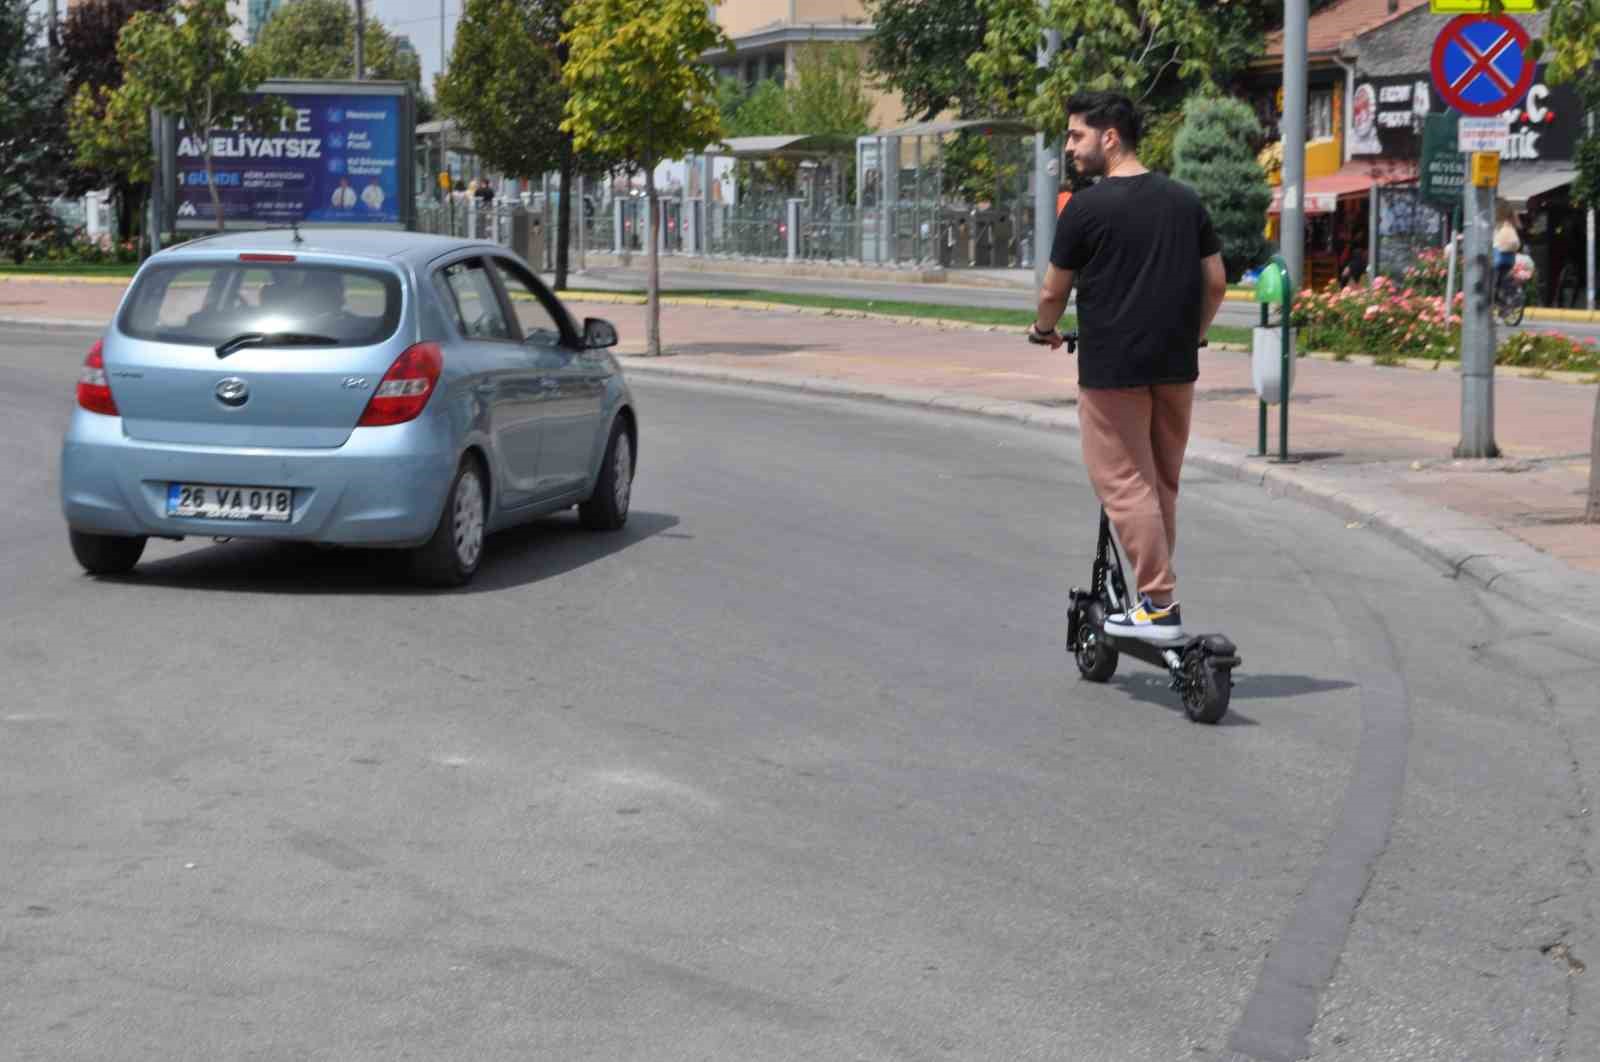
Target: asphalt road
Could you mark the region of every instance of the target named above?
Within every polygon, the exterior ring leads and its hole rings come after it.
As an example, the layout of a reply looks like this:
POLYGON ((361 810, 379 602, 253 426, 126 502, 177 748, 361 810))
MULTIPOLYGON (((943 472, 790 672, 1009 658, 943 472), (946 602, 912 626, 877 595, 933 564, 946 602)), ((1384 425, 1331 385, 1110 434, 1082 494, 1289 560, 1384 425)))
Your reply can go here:
MULTIPOLYGON (((1023 288, 965 286, 957 273, 949 283, 891 283, 683 270, 662 269, 662 289, 765 289, 832 297, 925 303, 955 306, 1031 310, 1037 306, 1036 294, 1023 288)), ((643 268, 626 269, 607 267, 572 275, 572 285, 610 290, 641 290, 646 282, 643 268)), ((1600 322, 1537 322, 1527 319, 1521 330, 1556 331, 1581 339, 1600 339, 1600 322)), ((1259 323, 1259 306, 1230 300, 1221 307, 1216 323, 1249 328, 1259 323)))
POLYGON ((1179 557, 1186 622, 1231 633, 1243 651, 1233 711, 1218 728, 1188 724, 1156 671, 1128 660, 1110 685, 1083 684, 1062 649, 1066 592, 1088 575, 1096 509, 1069 437, 957 417, 713 387, 641 382, 642 447, 633 516, 625 533, 597 537, 564 516, 492 540, 479 579, 467 592, 417 593, 387 556, 194 541, 153 544, 132 578, 95 581, 74 566, 55 496, 56 452, 87 333, 1 329, 0 442, 9 456, 0 533, 0 1055, 8 1059, 1206 1059, 1576 1060, 1598 1043, 1594 890, 1597 644, 1481 595, 1367 532, 1239 483, 1189 476, 1179 557))

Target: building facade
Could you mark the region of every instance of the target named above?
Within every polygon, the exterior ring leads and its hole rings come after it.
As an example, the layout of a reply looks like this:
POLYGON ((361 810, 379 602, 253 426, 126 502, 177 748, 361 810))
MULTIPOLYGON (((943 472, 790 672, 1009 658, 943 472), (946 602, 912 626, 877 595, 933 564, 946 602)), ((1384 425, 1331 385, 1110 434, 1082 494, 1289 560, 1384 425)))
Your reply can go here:
MULTIPOLYGON (((861 49, 865 60, 866 39, 874 28, 861 0, 724 0, 713 9, 715 18, 734 46, 732 50, 709 53, 704 58, 721 76, 732 78, 747 86, 769 77, 785 81, 792 73, 799 50, 814 44, 843 44, 861 49)), ((867 93, 874 106, 868 122, 876 129, 892 128, 905 120, 899 96, 869 88, 867 93)))

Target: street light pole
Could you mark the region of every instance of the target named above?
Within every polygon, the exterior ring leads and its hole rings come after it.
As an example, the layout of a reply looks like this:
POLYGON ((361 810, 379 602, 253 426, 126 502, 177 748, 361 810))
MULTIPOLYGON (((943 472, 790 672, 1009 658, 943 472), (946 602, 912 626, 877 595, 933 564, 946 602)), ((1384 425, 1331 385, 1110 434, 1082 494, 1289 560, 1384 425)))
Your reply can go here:
POLYGON ((1283 91, 1283 114, 1280 128, 1283 160, 1280 249, 1290 274, 1291 290, 1298 290, 1305 285, 1304 262, 1304 203, 1306 123, 1308 111, 1308 88, 1307 59, 1309 14, 1307 0, 1285 0, 1283 91))
MULTIPOLYGON (((1036 154, 1034 180, 1035 185, 1033 239, 1033 263, 1036 290, 1042 287, 1056 224, 1055 202, 1059 179, 1059 152, 1056 145, 1050 142, 1045 133, 1041 132, 1035 135, 1036 154)), ((1060 32, 1053 30, 1045 30, 1038 50, 1037 65, 1042 70, 1047 70, 1059 52, 1061 41, 1060 32)), ((1047 0, 1040 0, 1041 11, 1047 10, 1047 0)))
POLYGON ((354 0, 355 18, 355 30, 354 79, 359 81, 365 78, 365 63, 364 59, 365 45, 365 21, 364 10, 365 0, 354 0))

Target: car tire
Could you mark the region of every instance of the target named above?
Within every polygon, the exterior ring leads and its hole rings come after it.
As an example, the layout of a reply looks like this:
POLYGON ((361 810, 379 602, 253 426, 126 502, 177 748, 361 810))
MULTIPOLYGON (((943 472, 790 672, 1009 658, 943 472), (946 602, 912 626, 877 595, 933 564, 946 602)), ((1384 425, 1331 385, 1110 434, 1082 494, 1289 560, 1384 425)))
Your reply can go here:
POLYGON ((147 544, 147 538, 100 535, 69 529, 70 544, 77 561, 91 575, 118 575, 127 573, 137 565, 147 544))
POLYGON ((427 543, 412 552, 411 561, 413 577, 423 585, 438 587, 460 587, 470 582, 480 565, 483 553, 487 515, 487 501, 482 467, 477 460, 469 457, 462 460, 455 475, 436 529, 427 543))
POLYGON ((579 503, 579 517, 581 525, 589 530, 608 531, 619 530, 625 525, 629 510, 634 467, 633 442, 622 419, 618 418, 613 424, 605 453, 591 498, 579 503))

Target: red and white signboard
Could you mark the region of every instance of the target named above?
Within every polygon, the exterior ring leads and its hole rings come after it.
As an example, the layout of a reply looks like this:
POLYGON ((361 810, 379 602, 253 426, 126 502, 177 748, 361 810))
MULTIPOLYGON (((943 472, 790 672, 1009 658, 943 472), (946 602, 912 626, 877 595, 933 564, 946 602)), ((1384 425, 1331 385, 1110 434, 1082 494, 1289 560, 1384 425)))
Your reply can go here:
POLYGON ((1504 153, 1510 142, 1509 127, 1505 116, 1482 118, 1464 117, 1459 120, 1458 133, 1458 150, 1464 154, 1483 152, 1504 153))

